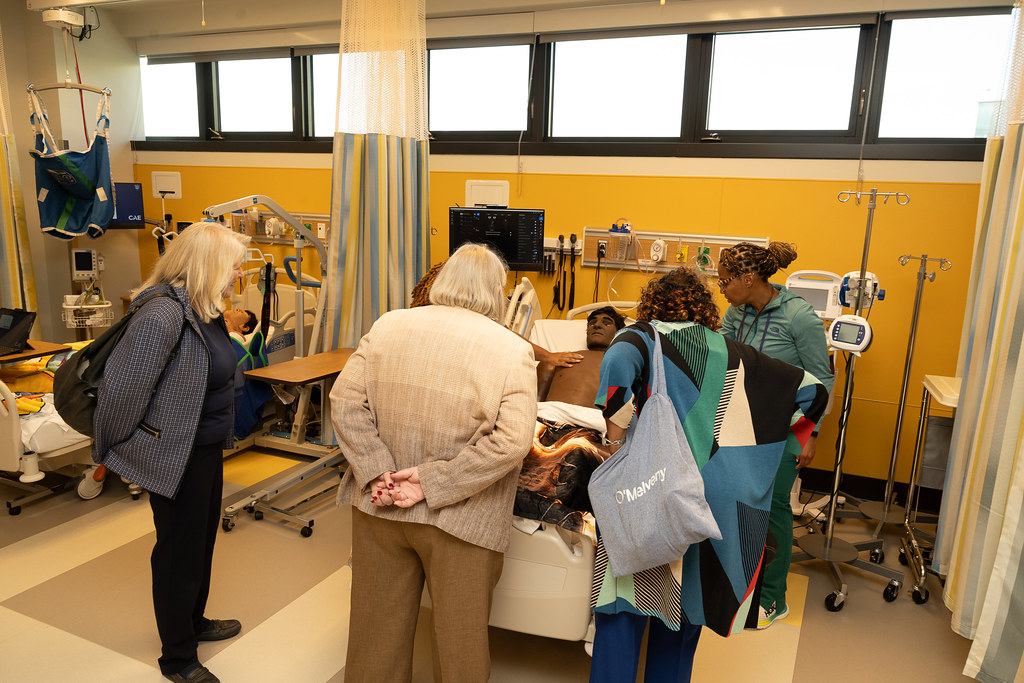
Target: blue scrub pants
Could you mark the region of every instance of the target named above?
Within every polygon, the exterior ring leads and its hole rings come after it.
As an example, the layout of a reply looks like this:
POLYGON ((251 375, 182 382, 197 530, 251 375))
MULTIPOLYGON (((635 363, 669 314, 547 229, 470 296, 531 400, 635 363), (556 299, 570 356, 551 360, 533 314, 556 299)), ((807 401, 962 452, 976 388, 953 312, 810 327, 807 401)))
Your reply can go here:
POLYGON ((590 677, 590 683, 622 683, 635 681, 644 629, 650 623, 645 664, 645 683, 689 683, 691 676, 694 655, 702 627, 697 625, 683 624, 680 631, 671 631, 660 619, 625 612, 616 614, 595 613, 595 636, 590 677))

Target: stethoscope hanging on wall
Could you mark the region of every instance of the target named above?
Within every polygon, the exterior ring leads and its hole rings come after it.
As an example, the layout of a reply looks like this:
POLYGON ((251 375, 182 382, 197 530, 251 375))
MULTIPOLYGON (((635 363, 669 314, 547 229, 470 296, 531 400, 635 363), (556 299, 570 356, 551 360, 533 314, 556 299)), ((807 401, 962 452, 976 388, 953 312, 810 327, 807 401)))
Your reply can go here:
POLYGON ((568 305, 569 309, 574 308, 575 278, 575 258, 576 254, 575 249, 577 238, 575 234, 570 234, 570 272, 569 276, 570 280, 570 285, 568 299, 568 305))
POLYGON ((555 283, 553 287, 553 293, 554 297, 553 302, 554 306, 560 311, 564 311, 566 302, 566 280, 565 265, 564 242, 564 235, 558 235, 558 266, 555 275, 555 283))

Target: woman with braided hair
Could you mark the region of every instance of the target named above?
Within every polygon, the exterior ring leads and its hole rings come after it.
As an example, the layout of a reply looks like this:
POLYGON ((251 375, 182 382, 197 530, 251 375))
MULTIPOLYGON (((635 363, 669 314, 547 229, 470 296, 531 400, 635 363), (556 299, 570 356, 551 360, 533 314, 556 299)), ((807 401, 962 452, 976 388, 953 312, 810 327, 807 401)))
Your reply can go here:
MULTIPOLYGON (((719 265, 719 288, 731 305, 725 314, 720 332, 725 336, 751 346, 769 356, 806 370, 831 391, 833 380, 822 322, 807 302, 784 287, 768 282, 768 278, 794 261, 797 255, 794 245, 772 241, 767 248, 748 243, 741 243, 721 251, 719 265)), ((762 630, 789 613, 785 598, 787 577, 792 553, 793 529, 789 496, 799 468, 809 465, 815 455, 817 428, 802 449, 794 436, 789 437, 776 478, 769 519, 769 531, 774 535, 778 546, 774 557, 765 569, 760 597, 760 611, 757 628, 762 630)))

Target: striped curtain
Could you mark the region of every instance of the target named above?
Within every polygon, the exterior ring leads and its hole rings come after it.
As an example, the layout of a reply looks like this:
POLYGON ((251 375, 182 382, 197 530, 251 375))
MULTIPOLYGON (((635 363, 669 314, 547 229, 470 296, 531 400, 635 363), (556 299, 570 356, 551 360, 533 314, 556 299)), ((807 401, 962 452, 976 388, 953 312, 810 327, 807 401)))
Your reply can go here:
POLYGON ((936 542, 935 569, 947 577, 943 598, 953 613, 952 628, 957 633, 974 641, 963 673, 982 681, 1014 681, 1024 650, 1024 631, 1019 624, 1024 613, 1024 413, 1024 363, 1021 355, 1024 336, 1024 194, 1024 122, 1009 123, 1004 137, 989 139, 984 167, 975 250, 958 374, 963 378, 936 542))
POLYGON ((6 52, 3 40, 0 33, 0 307, 36 309, 36 299, 28 237, 25 208, 20 188, 21 180, 17 156, 17 147, 12 131, 11 109, 6 66, 6 52))
POLYGON ((378 317, 389 310, 406 307, 411 301, 411 291, 429 265, 428 214, 428 151, 426 115, 426 45, 425 0, 347 0, 342 4, 337 121, 334 140, 325 349, 354 347, 378 317))
POLYGON ((354 347, 382 312, 409 306, 412 289, 422 276, 429 261, 427 232, 428 160, 426 141, 380 134, 336 133, 334 141, 331 229, 328 250, 328 284, 330 292, 325 333, 325 349, 354 347))
POLYGON ((11 308, 26 308, 35 311, 36 305, 34 282, 31 276, 31 261, 28 238, 25 208, 20 187, 20 176, 16 156, 16 146, 13 136, 0 133, 0 306, 11 308))

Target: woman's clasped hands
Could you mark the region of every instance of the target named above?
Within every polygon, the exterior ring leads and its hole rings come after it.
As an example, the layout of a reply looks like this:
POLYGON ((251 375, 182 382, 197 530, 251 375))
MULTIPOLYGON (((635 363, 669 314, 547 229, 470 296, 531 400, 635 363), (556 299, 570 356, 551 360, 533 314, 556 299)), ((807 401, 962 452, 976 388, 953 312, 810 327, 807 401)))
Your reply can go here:
POLYGON ((370 482, 371 502, 378 507, 383 507, 393 505, 404 508, 411 507, 425 498, 420 482, 417 466, 393 472, 386 472, 370 482))

